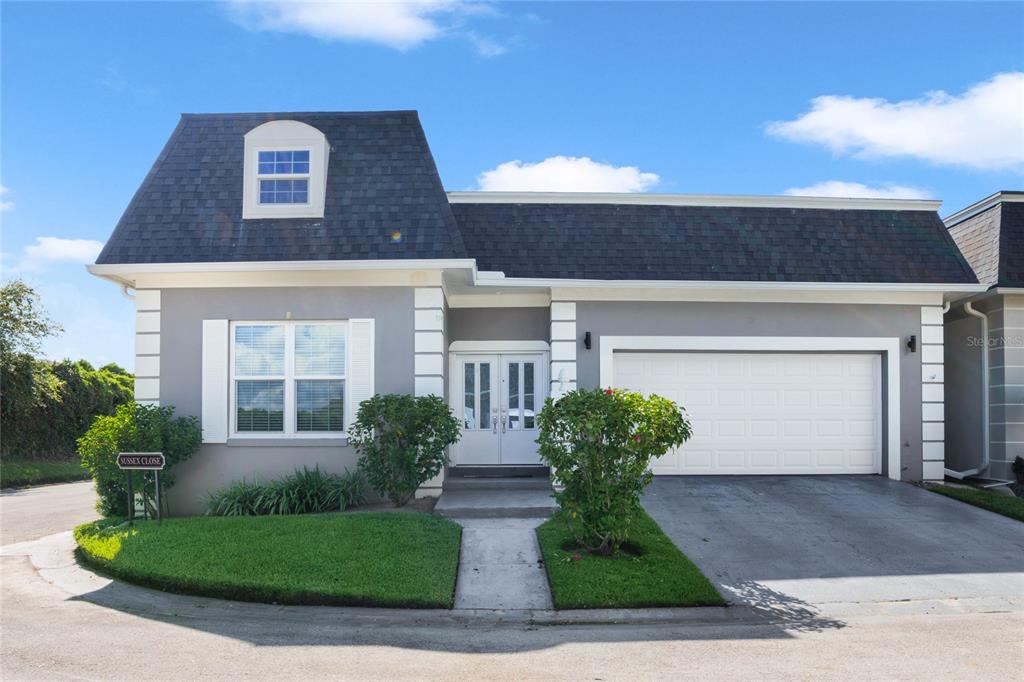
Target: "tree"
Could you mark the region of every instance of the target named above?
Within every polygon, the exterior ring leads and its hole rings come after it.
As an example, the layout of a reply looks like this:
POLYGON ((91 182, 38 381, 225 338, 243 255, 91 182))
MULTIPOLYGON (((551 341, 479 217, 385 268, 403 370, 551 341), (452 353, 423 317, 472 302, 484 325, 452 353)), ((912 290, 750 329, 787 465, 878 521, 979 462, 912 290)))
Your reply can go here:
POLYGON ((15 279, 0 288, 0 358, 6 360, 17 354, 34 354, 39 352, 39 346, 43 339, 62 332, 62 327, 48 317, 35 290, 20 279, 15 279))

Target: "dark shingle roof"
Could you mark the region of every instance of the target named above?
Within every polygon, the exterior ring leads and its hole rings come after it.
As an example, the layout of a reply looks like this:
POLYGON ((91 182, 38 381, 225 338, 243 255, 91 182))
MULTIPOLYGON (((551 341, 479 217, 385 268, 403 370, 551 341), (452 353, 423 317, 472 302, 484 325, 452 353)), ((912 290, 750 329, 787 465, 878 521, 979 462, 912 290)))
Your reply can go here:
POLYGON ((999 273, 998 285, 1005 287, 1024 287, 1024 203, 1018 202, 1003 202, 1000 222, 999 273))
POLYGON ((917 283, 976 283, 976 279, 935 211, 859 210, 601 204, 513 203, 452 203, 452 209, 459 224, 468 253, 478 261, 478 269, 503 271, 507 277, 590 279, 917 283))
POLYGON ((1024 201, 1024 191, 1000 191, 948 217, 946 221, 949 231, 973 269, 981 283, 991 286, 1012 287, 1024 287, 1024 201))
POLYGON ((96 261, 101 264, 118 263, 460 258, 467 256, 416 112, 405 112, 184 115, 96 261), (331 145, 324 219, 241 220, 242 201, 244 134, 261 123, 278 119, 300 120, 322 131, 331 145), (393 240, 392 232, 401 231, 401 240, 393 240))

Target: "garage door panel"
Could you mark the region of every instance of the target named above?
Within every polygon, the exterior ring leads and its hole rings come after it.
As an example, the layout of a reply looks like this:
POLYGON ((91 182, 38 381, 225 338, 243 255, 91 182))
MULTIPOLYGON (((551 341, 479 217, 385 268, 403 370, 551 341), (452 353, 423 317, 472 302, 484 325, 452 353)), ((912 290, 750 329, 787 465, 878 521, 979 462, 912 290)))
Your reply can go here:
POLYGON ((691 418, 692 438, 682 447, 651 463, 655 474, 789 474, 880 473, 881 441, 880 357, 872 354, 671 353, 616 353, 614 360, 615 385, 671 399, 684 406, 691 418))

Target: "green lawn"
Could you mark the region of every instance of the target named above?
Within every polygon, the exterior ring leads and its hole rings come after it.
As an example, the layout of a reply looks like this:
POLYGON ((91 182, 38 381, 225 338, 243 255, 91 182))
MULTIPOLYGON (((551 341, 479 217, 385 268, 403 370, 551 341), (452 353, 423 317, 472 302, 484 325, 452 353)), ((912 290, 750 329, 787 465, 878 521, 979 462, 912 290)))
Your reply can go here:
POLYGON ((1024 521, 1024 498, 1005 496, 978 489, 947 486, 926 486, 929 490, 1005 516, 1020 521, 1024 521))
POLYGON ((280 603, 422 608, 452 608, 462 528, 449 520, 421 513, 366 512, 311 515, 248 517, 198 517, 138 522, 131 528, 119 520, 106 520, 83 525, 74 530, 80 559, 120 579, 169 591, 239 600, 280 603))
POLYGON ((562 516, 560 512, 536 529, 546 567, 555 609, 703 606, 722 606, 725 602, 711 583, 699 570, 671 541, 649 515, 643 514, 635 525, 630 537, 630 543, 640 554, 621 553, 610 557, 602 557, 579 552, 579 561, 571 560, 574 552, 563 548, 572 544, 573 538, 568 532, 562 516))
POLYGON ((78 461, 37 461, 8 456, 4 456, 0 461, 0 487, 7 488, 85 480, 89 479, 89 474, 83 469, 78 461))

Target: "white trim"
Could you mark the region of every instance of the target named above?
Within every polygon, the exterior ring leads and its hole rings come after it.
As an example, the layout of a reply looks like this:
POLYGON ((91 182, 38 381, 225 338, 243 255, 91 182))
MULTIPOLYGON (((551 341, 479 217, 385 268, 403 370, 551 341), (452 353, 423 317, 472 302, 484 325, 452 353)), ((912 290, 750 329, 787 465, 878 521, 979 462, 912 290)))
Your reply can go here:
POLYGON ((137 289, 134 299, 137 311, 159 311, 161 308, 161 293, 159 289, 137 289))
POLYGON ((448 296, 448 303, 450 308, 497 308, 520 307, 547 307, 552 303, 549 293, 484 293, 482 294, 454 294, 448 296))
POLYGON ((944 218, 943 221, 948 229, 1001 203, 1009 203, 1024 202, 1024 192, 1002 192, 1000 191, 986 197, 944 218))
POLYGON ((244 137, 242 218, 247 219, 322 218, 324 214, 330 145, 324 133, 311 125, 293 120, 281 119, 266 122, 249 130, 244 137), (308 179, 307 202, 302 204, 262 204, 259 200, 259 182, 264 179, 308 179), (295 151, 309 151, 309 170, 306 174, 270 175, 260 175, 258 171, 258 156, 260 151, 295 151))
POLYGON ((550 337, 552 341, 564 341, 566 340, 575 342, 577 335, 577 326, 575 321, 552 321, 550 324, 550 337))
MULTIPOLYGON (((228 350, 227 365, 228 387, 228 439, 311 439, 343 440, 348 438, 347 428, 351 422, 351 394, 352 334, 351 323, 357 320, 233 320, 228 322, 228 350), (295 328, 300 325, 307 326, 343 325, 345 329, 345 375, 298 375, 295 368, 295 328), (342 431, 298 431, 296 427, 296 383, 301 380, 315 380, 319 379, 343 380, 344 384, 344 410, 342 431), (235 376, 235 328, 251 325, 283 326, 285 331, 283 373, 278 375, 235 376), (236 385, 238 381, 282 381, 284 389, 283 427, 281 431, 265 432, 241 432, 237 430, 236 385)), ((370 354, 371 378, 372 383, 372 350, 370 354)), ((372 326, 373 320, 358 320, 364 322, 369 322, 372 326)))
POLYGON ((576 303, 571 301, 553 301, 551 304, 551 309, 550 313, 552 321, 576 321, 576 303))
POLYGON ((202 321, 201 400, 201 413, 202 443, 226 443, 229 431, 229 384, 230 380, 229 359, 230 333, 228 319, 208 319, 202 321))
POLYGON ((935 200, 844 198, 801 196, 670 194, 637 193, 577 192, 516 192, 455 191, 447 193, 449 203, 494 204, 523 203, 530 204, 593 204, 727 207, 807 208, 846 210, 882 210, 937 211, 943 202, 935 200))
POLYGON ((449 346, 449 352, 476 353, 505 353, 510 354, 519 353, 546 352, 550 351, 550 346, 547 342, 530 340, 490 341, 464 341, 453 341, 449 346))
POLYGON ((442 309, 444 305, 444 291, 439 287, 422 287, 414 289, 414 307, 418 309, 442 309))
POLYGON ((160 378, 148 378, 138 377, 134 379, 134 395, 136 400, 159 401, 160 391, 160 378))
POLYGON ((785 337, 731 336, 600 336, 596 338, 600 360, 600 386, 614 388, 614 351, 654 351, 783 352, 846 351, 879 352, 886 354, 888 477, 894 480, 901 480, 900 366, 902 338, 896 337, 785 337))

